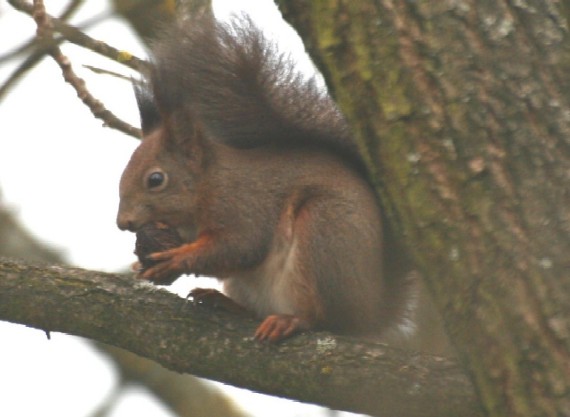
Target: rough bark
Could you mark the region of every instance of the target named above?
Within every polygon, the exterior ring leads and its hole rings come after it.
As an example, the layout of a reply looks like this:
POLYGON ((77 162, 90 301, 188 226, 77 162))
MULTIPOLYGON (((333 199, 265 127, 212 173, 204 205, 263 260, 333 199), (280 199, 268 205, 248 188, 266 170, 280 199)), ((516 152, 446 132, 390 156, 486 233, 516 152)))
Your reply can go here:
POLYGON ((284 0, 280 2, 284 15, 300 32, 328 84, 354 128, 393 226, 400 232, 424 274, 435 301, 444 318, 450 336, 474 382, 485 409, 493 416, 570 416, 570 114, 568 69, 570 62, 567 21, 562 8, 568 3, 552 1, 414 1, 284 0))
POLYGON ((127 351, 107 344, 95 343, 95 348, 110 359, 117 368, 122 382, 99 407, 98 414, 93 413, 91 417, 103 417, 111 415, 110 411, 115 408, 124 388, 134 385, 146 387, 174 416, 182 417, 211 416, 236 417, 248 417, 248 413, 221 390, 202 380, 191 375, 171 371, 163 367, 158 363, 127 351), (105 413, 101 412, 102 408, 109 411, 105 413))
POLYGON ((475 416, 479 414, 471 385, 456 364, 442 358, 399 351, 380 344, 319 333, 303 334, 279 345, 271 345, 254 342, 252 336, 256 323, 217 311, 212 311, 160 289, 128 277, 54 266, 39 267, 4 260, 0 262, 0 319, 23 324, 47 331, 59 331, 86 337, 120 347, 154 360, 170 369, 216 380, 270 394, 324 405, 334 408, 384 416, 414 417, 475 416))
MULTIPOLYGON (((93 341, 94 347, 108 357, 120 376, 120 381, 111 394, 101 403, 97 412, 92 416, 105 416, 104 411, 113 409, 120 397, 123 388, 131 384, 143 385, 172 412, 181 417, 187 417, 199 415, 230 416, 236 417, 246 415, 234 403, 234 402, 223 393, 189 374, 181 374, 167 370, 155 362, 115 347, 93 341)), ((2 199, 0 194, 0 258, 9 257, 22 259, 27 262, 62 263, 63 259, 60 252, 49 248, 35 238, 16 221, 13 215, 2 203, 2 199)))

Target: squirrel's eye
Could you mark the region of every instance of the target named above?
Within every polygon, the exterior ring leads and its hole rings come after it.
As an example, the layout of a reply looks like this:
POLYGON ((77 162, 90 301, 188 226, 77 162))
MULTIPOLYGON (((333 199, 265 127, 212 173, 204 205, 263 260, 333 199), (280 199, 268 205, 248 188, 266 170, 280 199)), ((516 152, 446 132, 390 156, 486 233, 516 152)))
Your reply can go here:
POLYGON ((164 187, 166 184, 166 175, 164 172, 160 171, 152 171, 147 177, 146 184, 149 189, 154 190, 160 189, 164 187))

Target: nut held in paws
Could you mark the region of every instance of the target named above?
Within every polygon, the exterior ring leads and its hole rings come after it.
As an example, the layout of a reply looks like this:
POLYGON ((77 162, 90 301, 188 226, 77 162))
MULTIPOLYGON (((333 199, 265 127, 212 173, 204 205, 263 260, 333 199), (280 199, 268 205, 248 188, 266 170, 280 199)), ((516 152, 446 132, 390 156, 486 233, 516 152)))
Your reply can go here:
POLYGON ((158 222, 156 223, 150 223, 142 227, 137 231, 136 236, 135 252, 144 270, 156 264, 157 261, 148 260, 147 256, 153 253, 163 251, 177 247, 184 243, 182 239, 176 230, 163 223, 158 222))

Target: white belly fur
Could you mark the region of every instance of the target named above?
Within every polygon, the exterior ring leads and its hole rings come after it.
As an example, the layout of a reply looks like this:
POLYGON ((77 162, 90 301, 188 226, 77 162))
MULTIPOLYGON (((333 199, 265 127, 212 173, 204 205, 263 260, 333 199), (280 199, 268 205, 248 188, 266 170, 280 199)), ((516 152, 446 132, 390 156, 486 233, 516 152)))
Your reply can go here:
POLYGON ((262 317, 272 314, 295 314, 297 310, 295 303, 293 286, 298 279, 298 274, 296 258, 297 251, 296 238, 290 240, 282 239, 279 243, 274 245, 271 251, 265 260, 260 266, 253 270, 241 273, 233 277, 224 279, 224 292, 235 301, 262 317))

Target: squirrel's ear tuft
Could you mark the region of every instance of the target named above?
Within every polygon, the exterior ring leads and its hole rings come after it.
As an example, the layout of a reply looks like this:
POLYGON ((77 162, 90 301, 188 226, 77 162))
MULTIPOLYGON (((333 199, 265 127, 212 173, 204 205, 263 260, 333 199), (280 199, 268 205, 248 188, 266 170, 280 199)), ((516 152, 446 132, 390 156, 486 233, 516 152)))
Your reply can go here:
POLYGON ((153 93, 147 83, 143 81, 135 81, 133 83, 133 87, 138 107, 141 123, 141 128, 144 136, 159 126, 161 122, 161 118, 160 113, 154 99, 153 93))

